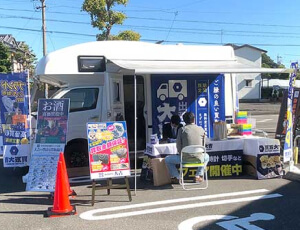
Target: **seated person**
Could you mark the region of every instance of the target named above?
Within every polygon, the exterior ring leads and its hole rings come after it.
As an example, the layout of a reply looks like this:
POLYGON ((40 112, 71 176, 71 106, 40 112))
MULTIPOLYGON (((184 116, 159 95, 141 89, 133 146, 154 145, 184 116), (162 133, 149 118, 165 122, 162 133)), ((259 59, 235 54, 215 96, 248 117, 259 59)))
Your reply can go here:
POLYGON ((177 115, 173 115, 171 118, 171 119, 170 123, 167 123, 163 125, 163 140, 168 140, 173 139, 175 140, 177 138, 178 130, 184 125, 180 124, 181 120, 179 116, 177 115))
MULTIPOLYGON (((172 183, 178 183, 180 178, 179 172, 176 167, 177 164, 180 164, 181 158, 181 151, 185 146, 194 145, 204 145, 205 136, 205 132, 203 128, 195 124, 195 115, 191 112, 187 112, 183 115, 183 119, 186 124, 185 126, 180 128, 178 132, 178 137, 177 135, 176 143, 178 154, 174 155, 170 155, 165 158, 165 162, 172 179, 172 183)), ((204 159, 204 167, 198 167, 194 180, 196 182, 202 182, 203 180, 204 168, 207 164, 209 160, 208 154, 205 154, 204 159)))

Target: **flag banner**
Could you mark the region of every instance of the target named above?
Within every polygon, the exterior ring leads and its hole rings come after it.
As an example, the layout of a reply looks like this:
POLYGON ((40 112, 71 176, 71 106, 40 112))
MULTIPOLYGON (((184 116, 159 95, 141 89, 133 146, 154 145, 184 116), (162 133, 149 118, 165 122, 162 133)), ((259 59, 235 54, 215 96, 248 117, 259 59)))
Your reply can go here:
POLYGON ((295 81, 298 67, 298 62, 295 62, 291 64, 291 68, 293 68, 294 72, 290 75, 288 91, 287 106, 287 126, 285 140, 284 146, 283 157, 284 162, 287 162, 291 160, 293 153, 293 105, 293 94, 295 81))
POLYGON ((28 79, 28 73, 24 72, 20 73, 0 74, 0 108, 1 120, 3 135, 3 145, 8 145, 29 144, 29 127, 28 123, 29 107, 28 79))
POLYGON ((30 150, 29 145, 30 139, 29 116, 29 100, 28 77, 28 72, 22 72, 20 73, 12 73, 0 74, 0 113, 1 127, 0 132, 1 138, 0 142, 1 142, 0 152, 3 153, 3 163, 4 167, 23 167, 28 165, 30 157, 30 150))

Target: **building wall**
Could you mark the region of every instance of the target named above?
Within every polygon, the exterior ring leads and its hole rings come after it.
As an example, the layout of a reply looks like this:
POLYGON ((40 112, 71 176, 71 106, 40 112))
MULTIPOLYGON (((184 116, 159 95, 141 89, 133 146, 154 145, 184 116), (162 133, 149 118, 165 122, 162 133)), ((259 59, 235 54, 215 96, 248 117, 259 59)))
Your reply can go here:
MULTIPOLYGON (((261 79, 261 74, 253 74, 249 73, 251 74, 236 74, 237 78, 238 90, 238 96, 240 100, 246 100, 253 99, 257 100, 260 99, 261 93, 261 89, 260 85, 261 79), (246 86, 247 82, 251 81, 251 86, 246 86)), ((254 48, 247 47, 243 47, 235 50, 235 54, 237 58, 239 61, 248 65, 259 67, 261 67, 261 62, 262 60, 261 55, 261 51, 254 48)))

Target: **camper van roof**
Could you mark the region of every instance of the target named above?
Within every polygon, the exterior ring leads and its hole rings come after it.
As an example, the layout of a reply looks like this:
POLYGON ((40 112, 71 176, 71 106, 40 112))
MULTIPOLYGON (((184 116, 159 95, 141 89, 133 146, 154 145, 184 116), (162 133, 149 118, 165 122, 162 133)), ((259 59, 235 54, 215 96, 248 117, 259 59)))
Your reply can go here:
POLYGON ((55 51, 42 58, 37 65, 35 75, 39 77, 52 77, 53 80, 56 75, 83 74, 88 73, 79 73, 77 60, 79 56, 104 56, 107 60, 107 72, 141 74, 156 74, 167 73, 171 74, 182 73, 188 74, 207 73, 249 73, 272 72, 284 72, 284 69, 267 69, 246 65, 238 62, 235 57, 233 48, 229 46, 220 46, 178 45, 166 45, 149 43, 138 41, 96 41, 72 46, 55 51))

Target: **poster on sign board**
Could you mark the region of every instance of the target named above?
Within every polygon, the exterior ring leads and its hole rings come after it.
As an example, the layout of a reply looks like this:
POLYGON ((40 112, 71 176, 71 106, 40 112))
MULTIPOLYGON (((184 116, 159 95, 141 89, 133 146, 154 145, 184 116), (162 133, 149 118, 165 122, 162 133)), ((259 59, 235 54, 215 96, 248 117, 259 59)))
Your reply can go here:
POLYGON ((48 155, 50 154, 37 154, 32 156, 31 163, 29 171, 28 176, 26 187, 26 191, 31 191, 50 192, 54 192, 55 190, 55 186, 57 170, 57 163, 59 158, 59 154, 48 155))
POLYGON ((177 114, 181 117, 184 112, 189 111, 195 113, 195 122, 198 126, 202 126, 206 132, 208 137, 213 138, 213 122, 225 121, 225 104, 224 75, 220 74, 221 75, 152 75, 151 78, 152 100, 152 126, 153 134, 158 134, 159 137, 162 133, 162 128, 165 123, 169 122, 173 114, 177 114))
POLYGON ((89 155, 90 175, 91 179, 97 179, 130 176, 130 167, 129 156, 128 141, 126 123, 125 121, 112 121, 110 122, 99 122, 87 123, 87 131, 88 143, 89 155))
POLYGON ((259 154, 257 156, 257 178, 260 179, 266 179, 270 178, 279 177, 283 175, 283 165, 280 158, 280 155, 279 150, 277 153, 259 154))
POLYGON ((69 99, 39 99, 38 105, 37 133, 35 142, 32 149, 32 157, 29 169, 27 185, 25 190, 32 191, 47 191, 51 192, 54 191, 56 178, 57 164, 59 157, 59 153, 64 151, 66 140, 67 127, 69 108, 69 99))
POLYGON ((39 99, 38 104, 38 113, 37 130, 36 139, 35 143, 56 143, 66 144, 67 123, 69 110, 69 99, 39 99))

